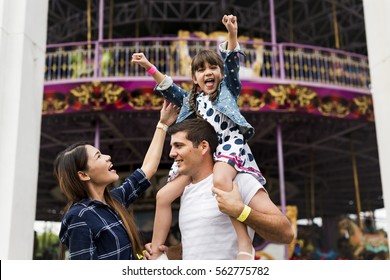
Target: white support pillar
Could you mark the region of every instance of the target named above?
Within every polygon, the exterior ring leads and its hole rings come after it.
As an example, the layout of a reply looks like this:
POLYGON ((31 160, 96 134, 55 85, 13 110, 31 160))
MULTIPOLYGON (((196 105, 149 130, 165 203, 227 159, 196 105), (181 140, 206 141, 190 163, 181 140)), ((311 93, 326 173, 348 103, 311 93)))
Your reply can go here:
POLYGON ((0 0, 0 168, 0 259, 32 259, 34 235, 33 228, 35 216, 37 189, 41 120, 46 42, 48 5, 48 0, 0 0))
POLYGON ((386 0, 363 0, 365 21, 368 52, 371 81, 371 89, 373 94, 373 98, 378 147, 384 203, 387 217, 386 221, 388 232, 390 229, 390 138, 390 127, 389 123, 390 117, 390 81, 389 77, 390 69, 390 1, 386 0))

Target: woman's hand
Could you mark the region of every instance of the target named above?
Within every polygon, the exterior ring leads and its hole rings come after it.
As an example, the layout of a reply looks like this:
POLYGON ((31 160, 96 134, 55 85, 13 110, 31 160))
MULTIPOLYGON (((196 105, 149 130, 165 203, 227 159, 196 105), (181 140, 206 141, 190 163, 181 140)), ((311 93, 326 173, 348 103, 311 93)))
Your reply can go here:
POLYGON ((160 120, 159 122, 161 123, 169 126, 175 122, 178 116, 178 114, 180 110, 180 108, 175 105, 164 100, 164 102, 162 108, 160 112, 160 120))

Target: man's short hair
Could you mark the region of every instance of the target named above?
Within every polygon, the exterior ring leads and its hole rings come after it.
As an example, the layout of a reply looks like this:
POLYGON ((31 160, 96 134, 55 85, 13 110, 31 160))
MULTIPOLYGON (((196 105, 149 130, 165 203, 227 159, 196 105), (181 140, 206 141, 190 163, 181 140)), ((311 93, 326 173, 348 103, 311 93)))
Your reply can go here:
POLYGON ((216 133, 212 125, 207 122, 206 120, 198 118, 192 118, 190 119, 186 119, 169 127, 168 132, 171 136, 172 135, 179 132, 187 132, 187 139, 191 141, 194 147, 196 147, 204 140, 209 143, 211 155, 215 153, 218 142, 218 138, 216 133))

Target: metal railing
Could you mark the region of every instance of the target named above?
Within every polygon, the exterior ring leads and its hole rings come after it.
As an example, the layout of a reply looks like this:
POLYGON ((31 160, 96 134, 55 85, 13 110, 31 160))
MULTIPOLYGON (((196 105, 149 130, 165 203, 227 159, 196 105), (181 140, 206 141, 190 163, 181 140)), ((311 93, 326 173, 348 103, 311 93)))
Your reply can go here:
MULTIPOLYGON (((65 80, 119 78, 126 79, 146 76, 145 71, 138 66, 131 64, 131 55, 136 52, 143 52, 150 61, 162 72, 174 77, 190 77, 190 68, 191 58, 199 51, 206 48, 217 48, 219 41, 211 39, 168 37, 164 38, 146 38, 106 40, 89 43, 85 42, 51 45, 47 45, 46 56, 45 83, 58 83, 65 80)), ((244 79, 259 80, 259 82, 280 80, 292 83, 303 83, 348 88, 360 91, 369 92, 370 78, 368 60, 366 56, 336 50, 297 44, 274 44, 258 41, 240 41, 240 45, 246 56, 240 60, 241 65, 240 78, 244 79)))

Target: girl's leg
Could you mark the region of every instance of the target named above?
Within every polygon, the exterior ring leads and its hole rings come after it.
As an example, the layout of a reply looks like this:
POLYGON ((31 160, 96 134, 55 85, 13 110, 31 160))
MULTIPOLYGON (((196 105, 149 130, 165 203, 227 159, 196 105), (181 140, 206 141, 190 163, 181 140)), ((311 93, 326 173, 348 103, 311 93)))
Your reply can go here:
MULTIPOLYGON (((230 165, 226 163, 222 162, 216 162, 214 166, 213 174, 213 182, 215 187, 224 191, 231 191, 233 188, 233 178, 237 175, 237 171, 230 165)), ((231 217, 230 218, 237 235, 238 245, 238 252, 237 259, 241 259, 246 260, 254 258, 253 251, 252 241, 248 234, 246 224, 242 223, 231 217)))
POLYGON ((183 192, 185 187, 190 183, 190 179, 188 176, 180 175, 172 181, 168 183, 162 188, 158 192, 156 196, 156 209, 154 223, 152 242, 152 251, 153 249, 152 259, 156 259, 162 254, 158 247, 164 244, 166 240, 171 226, 172 220, 172 213, 171 204, 176 198, 180 197, 183 192))

